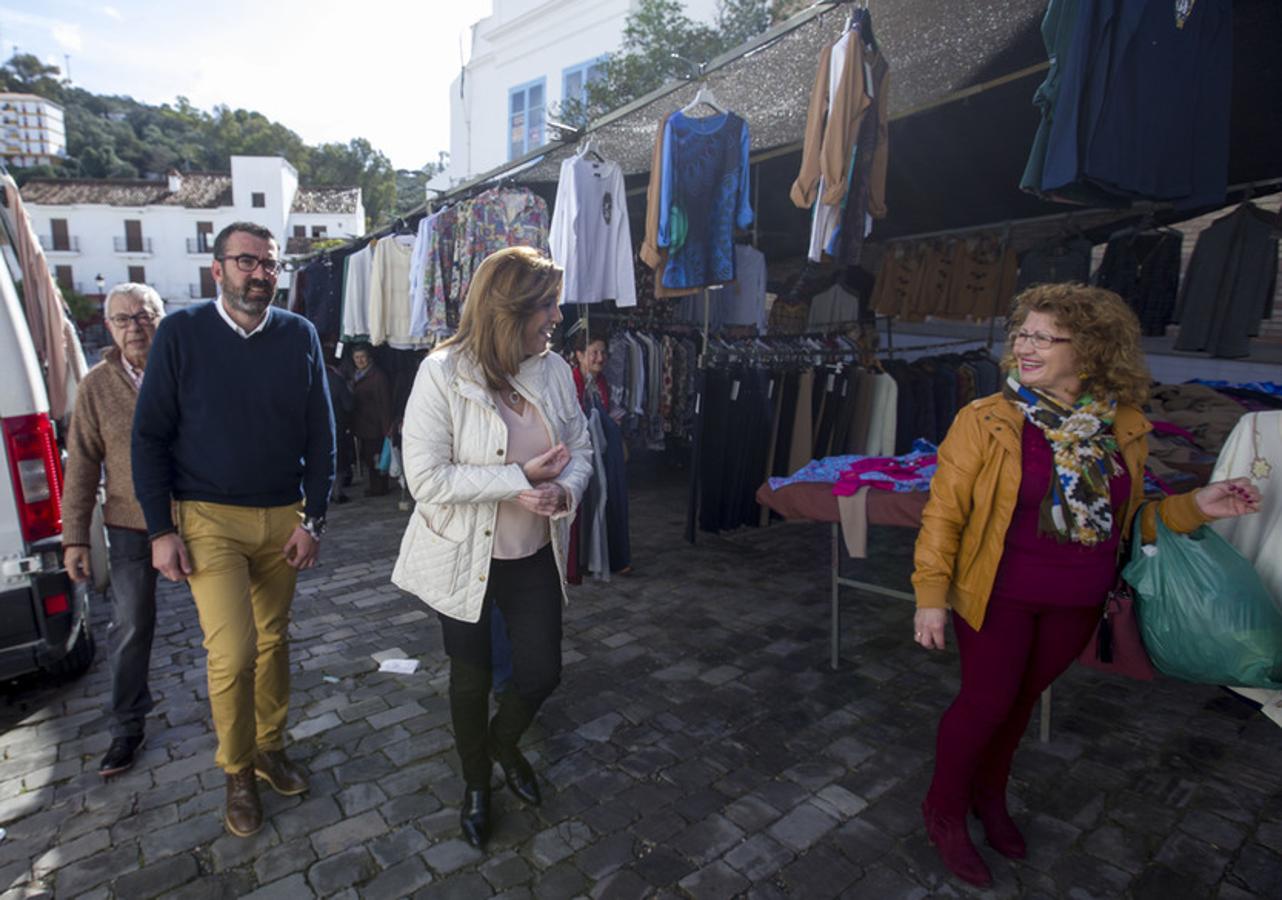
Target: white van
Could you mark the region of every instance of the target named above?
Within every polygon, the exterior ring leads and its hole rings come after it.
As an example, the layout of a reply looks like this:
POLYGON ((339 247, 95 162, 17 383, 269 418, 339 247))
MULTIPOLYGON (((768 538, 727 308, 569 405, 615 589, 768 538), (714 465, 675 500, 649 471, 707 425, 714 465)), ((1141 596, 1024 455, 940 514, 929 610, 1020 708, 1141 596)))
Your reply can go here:
POLYGON ((3 467, 0 477, 0 680, 39 670, 71 676, 84 672, 93 660, 94 644, 89 625, 89 585, 73 585, 62 564, 62 527, 61 514, 62 464, 41 372, 26 320, 7 265, 0 261, 0 461, 3 467))

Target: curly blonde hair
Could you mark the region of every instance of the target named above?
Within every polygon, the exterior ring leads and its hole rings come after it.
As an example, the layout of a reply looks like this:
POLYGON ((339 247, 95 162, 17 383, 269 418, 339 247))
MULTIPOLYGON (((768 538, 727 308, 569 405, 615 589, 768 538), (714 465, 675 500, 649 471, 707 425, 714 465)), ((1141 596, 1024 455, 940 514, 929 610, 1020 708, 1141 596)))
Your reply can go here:
POLYGON ((1002 366, 1009 373, 1017 366, 1013 353, 1014 335, 1021 330, 1029 314, 1035 311, 1049 316, 1069 335, 1081 377, 1083 391, 1101 399, 1111 399, 1124 404, 1140 405, 1148 398, 1150 376, 1140 341, 1141 330, 1137 317, 1118 294, 1104 289, 1078 284, 1037 284, 1017 295, 1009 320, 1002 366))

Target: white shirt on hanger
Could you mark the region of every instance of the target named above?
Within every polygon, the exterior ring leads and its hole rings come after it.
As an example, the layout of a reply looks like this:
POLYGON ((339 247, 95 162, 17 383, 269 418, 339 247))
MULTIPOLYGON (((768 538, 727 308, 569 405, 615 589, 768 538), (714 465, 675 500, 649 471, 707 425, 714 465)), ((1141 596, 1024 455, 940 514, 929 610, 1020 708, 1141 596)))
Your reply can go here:
POLYGON ((410 268, 413 240, 413 236, 399 235, 381 239, 375 247, 370 284, 369 325, 370 342, 376 346, 385 343, 397 349, 412 349, 426 345, 426 341, 411 337, 411 313, 409 299, 410 268))
MULTIPOLYGON (((840 204, 825 204, 822 199, 826 190, 826 181, 821 174, 812 217, 812 228, 808 254, 810 260, 820 262, 840 223, 842 212, 840 204)), ((832 110, 842 83, 842 76, 850 54, 854 31, 846 31, 832 46, 830 60, 828 110, 832 110)))
POLYGON ((596 303, 611 299, 619 308, 636 306, 636 296, 632 246, 624 179, 618 163, 576 155, 562 162, 549 236, 551 256, 565 270, 561 303, 596 303))
POLYGON ((369 244, 347 258, 343 294, 343 308, 341 333, 344 338, 352 338, 369 333, 369 290, 373 252, 372 246, 369 244))
POLYGON ((735 247, 735 266, 736 280, 723 291, 723 307, 722 322, 731 325, 755 325, 761 334, 765 334, 767 322, 766 303, 767 269, 764 255, 757 248, 737 243, 735 247))

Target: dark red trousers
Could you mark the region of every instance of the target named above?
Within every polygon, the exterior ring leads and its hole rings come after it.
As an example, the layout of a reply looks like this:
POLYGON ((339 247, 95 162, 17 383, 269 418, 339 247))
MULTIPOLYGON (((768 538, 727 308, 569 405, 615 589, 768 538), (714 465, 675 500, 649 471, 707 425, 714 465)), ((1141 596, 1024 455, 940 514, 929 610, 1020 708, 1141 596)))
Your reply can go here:
POLYGON ((964 818, 974 788, 987 795, 1004 794, 1013 756, 1041 693, 1075 660, 1087 643, 1101 615, 1102 606, 1050 606, 995 597, 990 600, 981 630, 976 631, 954 612, 953 621, 961 662, 961 691, 943 715, 938 729, 935 768, 927 802, 946 817, 964 818))

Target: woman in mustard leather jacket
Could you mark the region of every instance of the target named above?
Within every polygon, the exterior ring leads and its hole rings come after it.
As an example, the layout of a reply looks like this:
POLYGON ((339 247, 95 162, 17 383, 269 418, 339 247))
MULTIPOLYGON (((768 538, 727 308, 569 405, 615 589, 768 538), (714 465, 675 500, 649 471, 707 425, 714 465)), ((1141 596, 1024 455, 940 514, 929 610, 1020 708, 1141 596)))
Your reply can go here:
MULTIPOLYGON (((928 649, 943 649, 949 608, 961 658, 961 691, 940 720, 933 781, 922 807, 928 835, 950 870, 972 884, 990 884, 992 875, 968 836, 965 817, 968 807, 982 820, 990 846, 1010 858, 1025 856, 1025 841, 1007 811, 1005 795, 1012 758, 1038 697, 1082 651, 1096 627, 1106 595, 1115 582, 1121 542, 1141 506, 1149 424, 1139 409, 1149 384, 1136 317, 1118 295, 1101 289, 1062 284, 1034 286, 1015 299, 1003 366, 1009 376, 1002 393, 976 400, 960 411, 942 445, 914 555, 915 641, 928 649)), ((1142 531, 1151 540, 1157 514, 1172 531, 1187 533, 1210 520, 1256 511, 1260 495, 1247 479, 1233 479, 1142 506, 1142 531)))

